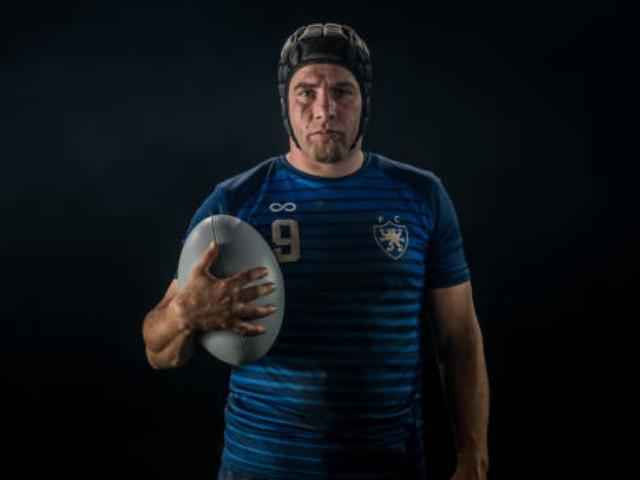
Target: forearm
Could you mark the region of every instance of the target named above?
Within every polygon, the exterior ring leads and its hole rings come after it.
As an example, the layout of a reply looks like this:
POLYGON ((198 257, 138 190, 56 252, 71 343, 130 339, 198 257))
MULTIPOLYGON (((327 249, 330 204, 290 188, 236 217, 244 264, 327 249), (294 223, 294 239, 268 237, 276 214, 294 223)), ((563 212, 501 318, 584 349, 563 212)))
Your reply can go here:
POLYGON ((192 357, 194 346, 194 330, 188 326, 173 299, 168 305, 157 307, 148 313, 143 324, 143 337, 145 342, 147 359, 152 366, 157 369, 174 368, 184 365, 192 357))
POLYGON ((451 339, 444 358, 445 368, 444 375, 446 394, 452 419, 459 466, 473 473, 472 478, 484 478, 488 467, 488 456, 487 437, 489 414, 489 387, 481 332, 475 321, 475 327, 466 334, 451 339))

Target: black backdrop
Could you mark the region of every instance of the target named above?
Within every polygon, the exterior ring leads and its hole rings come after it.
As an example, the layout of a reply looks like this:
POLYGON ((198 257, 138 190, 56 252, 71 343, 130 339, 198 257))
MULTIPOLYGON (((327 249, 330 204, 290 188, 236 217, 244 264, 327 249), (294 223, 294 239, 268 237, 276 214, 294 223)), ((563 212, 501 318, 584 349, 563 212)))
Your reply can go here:
MULTIPOLYGON (((459 213, 485 345, 492 390, 490 446, 493 479, 563 478, 598 472, 608 479, 621 460, 621 439, 609 428, 626 395, 617 368, 624 359, 620 331, 639 317, 632 298, 637 267, 637 222, 627 118, 634 91, 631 82, 633 55, 630 15, 618 2, 426 3, 421 11, 409 4, 289 5, 156 2, 150 3, 85 2, 29 4, 2 11, 0 80, 4 294, 2 324, 4 434, 23 479, 50 473, 66 477, 214 479, 219 459, 229 368, 201 351, 187 367, 174 371, 154 372, 145 362, 141 332, 142 317, 160 300, 177 265, 180 243, 191 215, 215 183, 289 148, 278 110, 276 64, 283 41, 298 25, 336 21, 353 26, 370 45, 374 79, 372 124, 362 147, 432 171, 442 178, 459 213)), ((426 371, 427 462, 433 479, 448 479, 453 463, 453 449, 432 358, 426 371)))

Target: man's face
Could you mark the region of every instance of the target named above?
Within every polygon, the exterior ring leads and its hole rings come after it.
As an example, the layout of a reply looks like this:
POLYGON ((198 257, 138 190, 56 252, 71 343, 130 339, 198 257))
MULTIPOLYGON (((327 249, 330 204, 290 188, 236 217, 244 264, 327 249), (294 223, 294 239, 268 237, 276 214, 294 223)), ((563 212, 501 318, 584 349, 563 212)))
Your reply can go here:
POLYGON ((304 154, 308 157, 322 163, 335 163, 347 156, 358 131, 362 105, 360 89, 357 81, 350 71, 340 66, 331 64, 311 64, 303 67, 296 72, 290 82, 288 96, 290 121, 295 135, 304 154), (333 133, 320 133, 325 131, 332 131, 333 133))

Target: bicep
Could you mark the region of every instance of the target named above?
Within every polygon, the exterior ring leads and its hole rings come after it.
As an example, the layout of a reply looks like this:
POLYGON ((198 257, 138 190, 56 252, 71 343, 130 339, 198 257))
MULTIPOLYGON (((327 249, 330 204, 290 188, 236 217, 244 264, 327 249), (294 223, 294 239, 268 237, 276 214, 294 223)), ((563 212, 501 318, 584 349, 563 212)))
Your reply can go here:
POLYGON ((442 288, 426 288, 425 297, 428 317, 432 327, 439 354, 444 356, 451 342, 455 339, 466 338, 470 335, 475 335, 479 330, 478 323, 473 302, 471 281, 469 280, 458 285, 442 288))

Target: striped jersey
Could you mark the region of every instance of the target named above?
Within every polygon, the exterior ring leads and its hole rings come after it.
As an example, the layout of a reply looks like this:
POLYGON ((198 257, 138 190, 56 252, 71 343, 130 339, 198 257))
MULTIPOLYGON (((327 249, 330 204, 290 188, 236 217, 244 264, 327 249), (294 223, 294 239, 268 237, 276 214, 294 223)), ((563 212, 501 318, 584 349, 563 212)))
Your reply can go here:
POLYGON ((425 344, 421 341, 424 329, 423 298, 426 288, 450 287, 471 279, 455 209, 440 179, 434 173, 366 151, 363 166, 349 175, 333 178, 315 176, 294 168, 281 154, 218 184, 193 216, 184 239, 204 217, 222 213, 235 216, 251 224, 271 246, 283 272, 285 291, 285 312, 279 335, 269 352, 255 363, 232 367, 226 407, 223 462, 233 470, 253 478, 282 479, 361 479, 424 478, 421 397, 421 376, 425 344))

